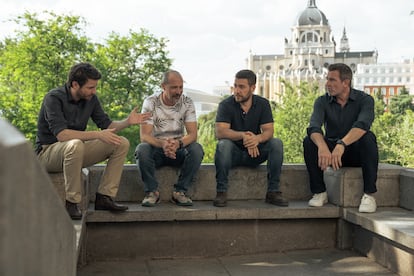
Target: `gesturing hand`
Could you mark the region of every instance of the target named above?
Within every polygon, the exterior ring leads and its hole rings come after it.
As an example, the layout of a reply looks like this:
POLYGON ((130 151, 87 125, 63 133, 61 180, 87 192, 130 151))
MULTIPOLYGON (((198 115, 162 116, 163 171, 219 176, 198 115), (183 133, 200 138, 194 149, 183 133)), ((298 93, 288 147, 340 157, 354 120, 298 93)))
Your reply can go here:
POLYGON ((137 111, 137 107, 135 107, 131 112, 128 117, 128 121, 129 125, 142 124, 146 122, 151 116, 151 114, 150 112, 142 113, 138 113, 137 111))

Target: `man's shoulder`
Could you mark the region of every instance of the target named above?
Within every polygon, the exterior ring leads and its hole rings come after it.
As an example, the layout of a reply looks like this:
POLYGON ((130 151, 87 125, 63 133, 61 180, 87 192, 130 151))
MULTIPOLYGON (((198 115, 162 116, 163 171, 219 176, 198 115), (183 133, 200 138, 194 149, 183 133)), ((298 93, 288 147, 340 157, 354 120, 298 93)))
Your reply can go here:
POLYGON ((227 97, 220 102, 220 104, 226 105, 231 104, 237 103, 234 101, 234 100, 233 96, 229 96, 227 97))
POLYGON ((259 95, 254 94, 253 97, 253 102, 256 102, 260 104, 265 104, 269 103, 269 100, 268 99, 263 97, 259 95))

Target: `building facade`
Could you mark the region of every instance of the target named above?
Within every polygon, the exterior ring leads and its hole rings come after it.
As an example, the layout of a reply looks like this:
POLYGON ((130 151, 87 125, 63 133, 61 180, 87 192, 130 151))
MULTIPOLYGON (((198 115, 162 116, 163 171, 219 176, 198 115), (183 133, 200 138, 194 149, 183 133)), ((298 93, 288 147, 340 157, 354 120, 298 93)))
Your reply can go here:
POLYGON ((356 72, 353 79, 354 84, 353 84, 356 89, 362 90, 369 94, 374 95, 380 92, 387 106, 392 96, 400 95, 403 88, 411 94, 414 94, 414 60, 405 60, 400 63, 389 63, 367 64, 358 64, 356 72))
POLYGON ((263 55, 255 55, 250 53, 247 59, 247 68, 257 73, 257 83, 255 93, 276 102, 280 102, 280 96, 284 91, 282 79, 294 84, 298 84, 303 81, 311 83, 316 82, 323 90, 329 64, 341 62, 347 64, 356 72, 358 64, 377 64, 378 54, 376 50, 371 51, 355 52, 350 51, 350 47, 345 28, 343 30, 338 52, 336 51, 337 45, 333 35, 327 18, 323 12, 316 7, 316 0, 308 0, 305 10, 299 14, 292 29, 290 40, 285 37, 283 54, 263 55))

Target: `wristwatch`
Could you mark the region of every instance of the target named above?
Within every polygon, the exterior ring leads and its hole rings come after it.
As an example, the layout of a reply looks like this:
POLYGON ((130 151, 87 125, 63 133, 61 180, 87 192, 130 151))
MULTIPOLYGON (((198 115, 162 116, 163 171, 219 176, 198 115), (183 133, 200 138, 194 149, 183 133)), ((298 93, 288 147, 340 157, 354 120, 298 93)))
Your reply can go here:
POLYGON ((181 150, 184 146, 183 141, 180 139, 178 139, 179 143, 179 147, 181 150))
POLYGON ((347 146, 343 140, 342 139, 338 139, 336 143, 337 144, 343 145, 345 149, 347 146))

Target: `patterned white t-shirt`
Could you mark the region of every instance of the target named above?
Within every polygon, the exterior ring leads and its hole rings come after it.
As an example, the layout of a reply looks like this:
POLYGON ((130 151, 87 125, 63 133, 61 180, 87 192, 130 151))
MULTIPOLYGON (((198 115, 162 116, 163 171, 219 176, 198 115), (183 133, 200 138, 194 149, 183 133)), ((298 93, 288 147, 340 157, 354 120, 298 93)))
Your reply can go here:
POLYGON ((179 138, 185 135, 185 122, 196 122, 196 116, 195 107, 192 99, 182 94, 178 102, 173 106, 167 106, 162 102, 161 97, 162 92, 158 92, 146 98, 143 103, 142 108, 142 113, 147 112, 152 112, 152 117, 145 122, 153 125, 153 136, 156 138, 179 138))

